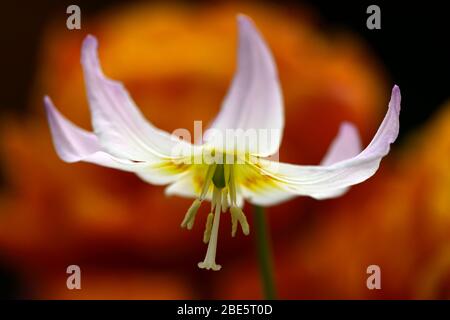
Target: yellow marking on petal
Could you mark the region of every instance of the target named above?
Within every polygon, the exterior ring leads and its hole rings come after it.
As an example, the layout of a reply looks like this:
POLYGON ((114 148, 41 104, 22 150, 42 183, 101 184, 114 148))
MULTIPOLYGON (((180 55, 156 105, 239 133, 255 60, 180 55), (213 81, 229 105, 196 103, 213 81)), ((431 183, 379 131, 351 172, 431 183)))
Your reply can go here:
POLYGON ((194 189, 200 193, 203 187, 205 180, 203 176, 198 174, 194 174, 193 179, 194 189))
POLYGON ((158 169, 165 173, 174 175, 182 173, 189 169, 191 165, 181 162, 170 160, 166 160, 168 161, 163 161, 159 163, 152 165, 151 168, 156 169, 158 169))
POLYGON ((263 174, 263 170, 260 164, 256 163, 256 164, 237 165, 236 171, 238 171, 235 175, 237 180, 236 183, 247 189, 251 190, 258 193, 268 193, 272 190, 281 190, 283 189, 280 182, 277 181, 271 176, 263 174))
MULTIPOLYGON (((193 188, 198 196, 200 196, 205 186, 206 178, 208 174, 208 170, 210 166, 206 165, 202 165, 196 164, 197 165, 192 165, 190 169, 192 177, 193 188)), ((207 194, 211 189, 212 188, 208 187, 206 193, 207 194)))

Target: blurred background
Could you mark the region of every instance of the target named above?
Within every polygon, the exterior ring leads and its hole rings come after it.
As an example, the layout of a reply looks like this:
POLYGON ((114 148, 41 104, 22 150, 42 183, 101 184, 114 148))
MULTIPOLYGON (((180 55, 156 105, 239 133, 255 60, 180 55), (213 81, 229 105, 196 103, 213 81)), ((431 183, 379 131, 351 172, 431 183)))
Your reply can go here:
POLYGON ((164 197, 163 188, 146 184, 134 175, 83 163, 65 164, 54 153, 42 103, 43 94, 49 94, 63 114, 80 126, 91 129, 79 58, 82 39, 89 33, 98 36, 100 57, 107 75, 124 83, 143 112, 155 125, 170 132, 177 128, 192 128, 194 120, 210 121, 218 111, 234 72, 236 54, 236 14, 241 12, 251 16, 269 44, 277 63, 286 106, 286 127, 279 159, 285 162, 315 165, 319 162, 342 121, 352 121, 357 125, 365 145, 369 143, 385 113, 392 86, 398 83, 402 93, 401 134, 375 176, 338 199, 319 201, 307 198, 298 198, 267 210, 273 244, 276 283, 280 298, 289 299, 450 299, 450 124, 448 27, 445 23, 443 3, 430 1, 419 7, 397 3, 377 2, 381 9, 381 30, 368 30, 366 25, 368 1, 353 3, 317 1, 285 2, 179 2, 167 4, 144 1, 38 1, 2 3, 0 32, 4 43, 0 56, 2 74, 0 96, 0 298, 63 299, 258 299, 262 296, 253 236, 231 238, 226 220, 221 228, 217 261, 224 267, 220 272, 206 272, 195 265, 203 259, 206 247, 201 242, 206 209, 199 213, 197 224, 190 233, 178 227, 191 200, 164 197), (82 290, 68 290, 66 268, 74 263, 82 269, 82 290), (373 263, 381 267, 381 290, 367 290, 367 267, 373 263), (66 9, 72 3, 81 7, 81 30, 68 30, 66 9))

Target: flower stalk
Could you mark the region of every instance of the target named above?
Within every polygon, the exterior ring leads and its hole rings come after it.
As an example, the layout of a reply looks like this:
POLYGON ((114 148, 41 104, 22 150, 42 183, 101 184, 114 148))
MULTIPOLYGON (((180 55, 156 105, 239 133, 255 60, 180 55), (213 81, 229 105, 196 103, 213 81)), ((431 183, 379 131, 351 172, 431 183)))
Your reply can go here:
POLYGON ((260 272, 261 280, 263 288, 263 295, 265 299, 270 300, 275 300, 277 295, 275 287, 273 270, 272 251, 270 243, 270 238, 264 210, 264 207, 253 205, 254 220, 256 237, 256 245, 257 249, 260 272))

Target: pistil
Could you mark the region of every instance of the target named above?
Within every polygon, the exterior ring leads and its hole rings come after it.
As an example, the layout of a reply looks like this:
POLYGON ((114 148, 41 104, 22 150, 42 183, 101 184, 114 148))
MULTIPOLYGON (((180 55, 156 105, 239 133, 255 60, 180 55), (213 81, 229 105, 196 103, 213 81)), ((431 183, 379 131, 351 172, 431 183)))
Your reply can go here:
POLYGON ((221 190, 216 187, 214 189, 213 200, 215 208, 214 219, 212 229, 210 235, 206 256, 203 262, 198 263, 199 268, 205 269, 209 270, 210 269, 217 271, 221 269, 220 265, 216 264, 215 260, 216 254, 219 225, 220 224, 221 206, 221 190))

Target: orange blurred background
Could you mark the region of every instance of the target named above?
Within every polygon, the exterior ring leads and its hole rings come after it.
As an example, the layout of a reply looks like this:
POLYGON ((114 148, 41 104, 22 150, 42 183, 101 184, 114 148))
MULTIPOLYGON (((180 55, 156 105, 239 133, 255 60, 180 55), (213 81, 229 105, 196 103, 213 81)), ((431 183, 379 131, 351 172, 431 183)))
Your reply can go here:
MULTIPOLYGON (((362 38, 346 29, 326 30, 320 27, 320 13, 310 6, 292 8, 267 4, 163 5, 138 3, 117 5, 82 18, 82 31, 70 31, 65 28, 66 14, 49 17, 39 41, 37 69, 25 115, 2 114, 0 148, 4 184, 0 194, 0 261, 5 279, 15 279, 8 297, 42 299, 257 299, 262 297, 253 236, 231 238, 227 220, 220 230, 218 261, 224 268, 219 272, 210 272, 196 268, 206 249, 201 240, 207 211, 200 211, 197 224, 190 233, 178 227, 191 200, 165 197, 162 187, 148 185, 132 174, 87 164, 65 164, 57 157, 52 145, 42 103, 43 94, 49 94, 61 112, 78 125, 90 130, 90 120, 79 61, 81 41, 87 33, 94 34, 99 40, 99 54, 106 74, 124 83, 143 112, 156 126, 171 132, 178 128, 192 129, 194 120, 210 121, 218 111, 234 72, 236 44, 235 14, 241 11, 251 16, 267 41, 277 62, 286 107, 286 127, 280 153, 280 161, 314 165, 319 162, 343 120, 356 123, 365 145, 370 141, 385 113, 393 79, 382 61, 362 38), (72 264, 80 265, 82 272, 82 290, 68 290, 66 286, 66 267, 72 264)), ((267 210, 273 244, 277 288, 281 299, 339 299, 450 298, 450 104, 442 102, 429 119, 404 135, 384 160, 377 174, 339 199, 320 201, 307 198, 298 198, 267 210), (373 264, 381 266, 382 290, 368 290, 366 267, 373 264)), ((402 112, 408 113, 408 105, 402 104, 402 112)))

